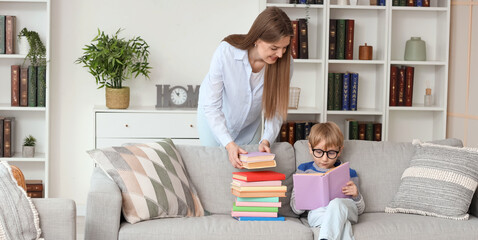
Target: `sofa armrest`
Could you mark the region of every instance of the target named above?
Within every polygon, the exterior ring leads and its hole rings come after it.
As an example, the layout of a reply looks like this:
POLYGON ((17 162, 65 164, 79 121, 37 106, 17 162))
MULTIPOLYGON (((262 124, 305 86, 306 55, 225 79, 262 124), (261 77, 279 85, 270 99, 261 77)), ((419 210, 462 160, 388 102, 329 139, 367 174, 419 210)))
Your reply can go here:
POLYGON ((42 231, 42 235, 44 239, 55 239, 76 240, 76 205, 74 201, 69 199, 50 198, 46 199, 39 199, 32 199, 35 206, 38 212, 40 220, 40 226, 42 231))
POLYGON ((85 239, 96 240, 94 239, 109 240, 118 239, 118 234, 120 225, 121 217, 122 195, 116 183, 112 180, 98 167, 96 167, 93 172, 91 179, 91 184, 87 199, 87 208, 85 224, 85 239))

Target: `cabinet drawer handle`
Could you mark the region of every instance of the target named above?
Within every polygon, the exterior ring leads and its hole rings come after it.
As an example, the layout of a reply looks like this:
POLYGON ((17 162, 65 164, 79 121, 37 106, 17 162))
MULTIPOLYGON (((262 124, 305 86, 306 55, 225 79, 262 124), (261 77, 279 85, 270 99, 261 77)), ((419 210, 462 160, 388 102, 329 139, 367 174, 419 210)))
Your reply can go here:
POLYGON ((129 125, 127 124, 125 124, 125 127, 129 127, 129 125))
POLYGON ((190 126, 192 129, 194 127, 191 123, 190 126))

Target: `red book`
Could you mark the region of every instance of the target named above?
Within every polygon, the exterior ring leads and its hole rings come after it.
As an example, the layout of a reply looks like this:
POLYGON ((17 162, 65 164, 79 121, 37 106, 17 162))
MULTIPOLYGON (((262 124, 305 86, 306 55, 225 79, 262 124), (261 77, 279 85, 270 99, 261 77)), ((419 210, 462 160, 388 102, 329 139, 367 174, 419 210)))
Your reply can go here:
POLYGON ((398 68, 395 66, 391 66, 390 81, 390 93, 389 106, 397 106, 398 96, 398 75, 397 77, 398 72, 398 68))
POLYGON ((281 125, 280 136, 280 142, 287 142, 288 140, 288 135, 287 122, 285 122, 281 125))
POLYGON ((19 106, 20 92, 20 65, 12 65, 11 68, 11 106, 19 106))
POLYGON ((292 39, 291 46, 291 54, 294 59, 298 59, 299 57, 298 52, 299 44, 298 46, 299 40, 299 31, 298 33, 299 24, 298 20, 292 20, 292 27, 294 35, 292 39))
POLYGON ((20 99, 20 106, 28 106, 28 68, 26 67, 21 67, 20 72, 20 84, 19 88, 20 96, 19 101, 20 99))
POLYGON ((287 125, 288 123, 287 127, 288 131, 288 142, 292 145, 294 145, 295 141, 295 122, 288 122, 287 125))
POLYGON ((249 172, 233 172, 233 179, 236 179, 248 182, 261 181, 285 180, 285 174, 279 173, 280 172, 268 171, 251 171, 249 172))
POLYGON ((414 72, 414 67, 408 67, 407 65, 406 69, 405 86, 406 86, 405 91, 405 106, 412 106, 413 90, 414 72))
POLYGON ((354 35, 354 20, 348 19, 346 21, 346 27, 345 46, 345 59, 349 60, 353 60, 353 55, 354 35))
POLYGON ((16 26, 16 17, 14 16, 6 16, 5 33, 6 38, 5 41, 6 50, 5 53, 8 54, 13 54, 15 53, 14 48, 15 50, 15 46, 16 26))
POLYGON ((404 106, 405 104, 405 68, 403 67, 401 67, 398 72, 398 94, 397 106, 404 106))
POLYGON ((308 30, 307 19, 304 18, 303 20, 302 18, 298 20, 299 22, 298 28, 299 32, 299 45, 298 43, 299 49, 299 58, 302 59, 308 59, 308 30))

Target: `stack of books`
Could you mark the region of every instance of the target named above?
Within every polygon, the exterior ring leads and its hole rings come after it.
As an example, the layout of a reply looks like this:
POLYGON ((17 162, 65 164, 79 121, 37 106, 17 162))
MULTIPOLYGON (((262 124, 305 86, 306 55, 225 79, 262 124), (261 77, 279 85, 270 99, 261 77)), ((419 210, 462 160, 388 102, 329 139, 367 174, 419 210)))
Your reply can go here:
POLYGON ((282 185, 282 180, 286 180, 284 174, 272 171, 256 171, 254 172, 233 172, 233 180, 231 184, 231 193, 237 197, 230 215, 240 221, 284 221, 284 217, 278 216, 278 210, 281 205, 278 197, 286 197, 287 186, 282 185))
POLYGON ((239 158, 242 162, 244 168, 249 169, 255 169, 264 168, 275 167, 276 165, 276 161, 274 160, 275 156, 275 154, 264 152, 250 152, 252 153, 245 154, 241 154, 240 153, 239 158))

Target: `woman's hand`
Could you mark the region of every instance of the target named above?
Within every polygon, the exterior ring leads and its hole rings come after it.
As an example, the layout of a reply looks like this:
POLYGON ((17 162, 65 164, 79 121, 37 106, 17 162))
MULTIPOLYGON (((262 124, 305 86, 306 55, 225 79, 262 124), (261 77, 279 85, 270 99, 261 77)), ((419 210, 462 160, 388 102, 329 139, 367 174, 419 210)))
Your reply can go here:
POLYGON ((259 146, 258 148, 259 152, 264 152, 271 153, 270 148, 270 144, 268 140, 262 140, 262 141, 259 146))
POLYGON ((358 190, 356 186, 353 181, 349 181, 348 183, 347 181, 346 187, 345 185, 342 189, 342 191, 345 195, 352 196, 354 198, 356 198, 358 195, 358 190))
POLYGON ((234 142, 229 142, 225 147, 228 152, 229 161, 231 162, 232 166, 239 169, 243 169, 242 163, 239 158, 239 154, 247 154, 247 151, 246 151, 241 148, 234 142))

